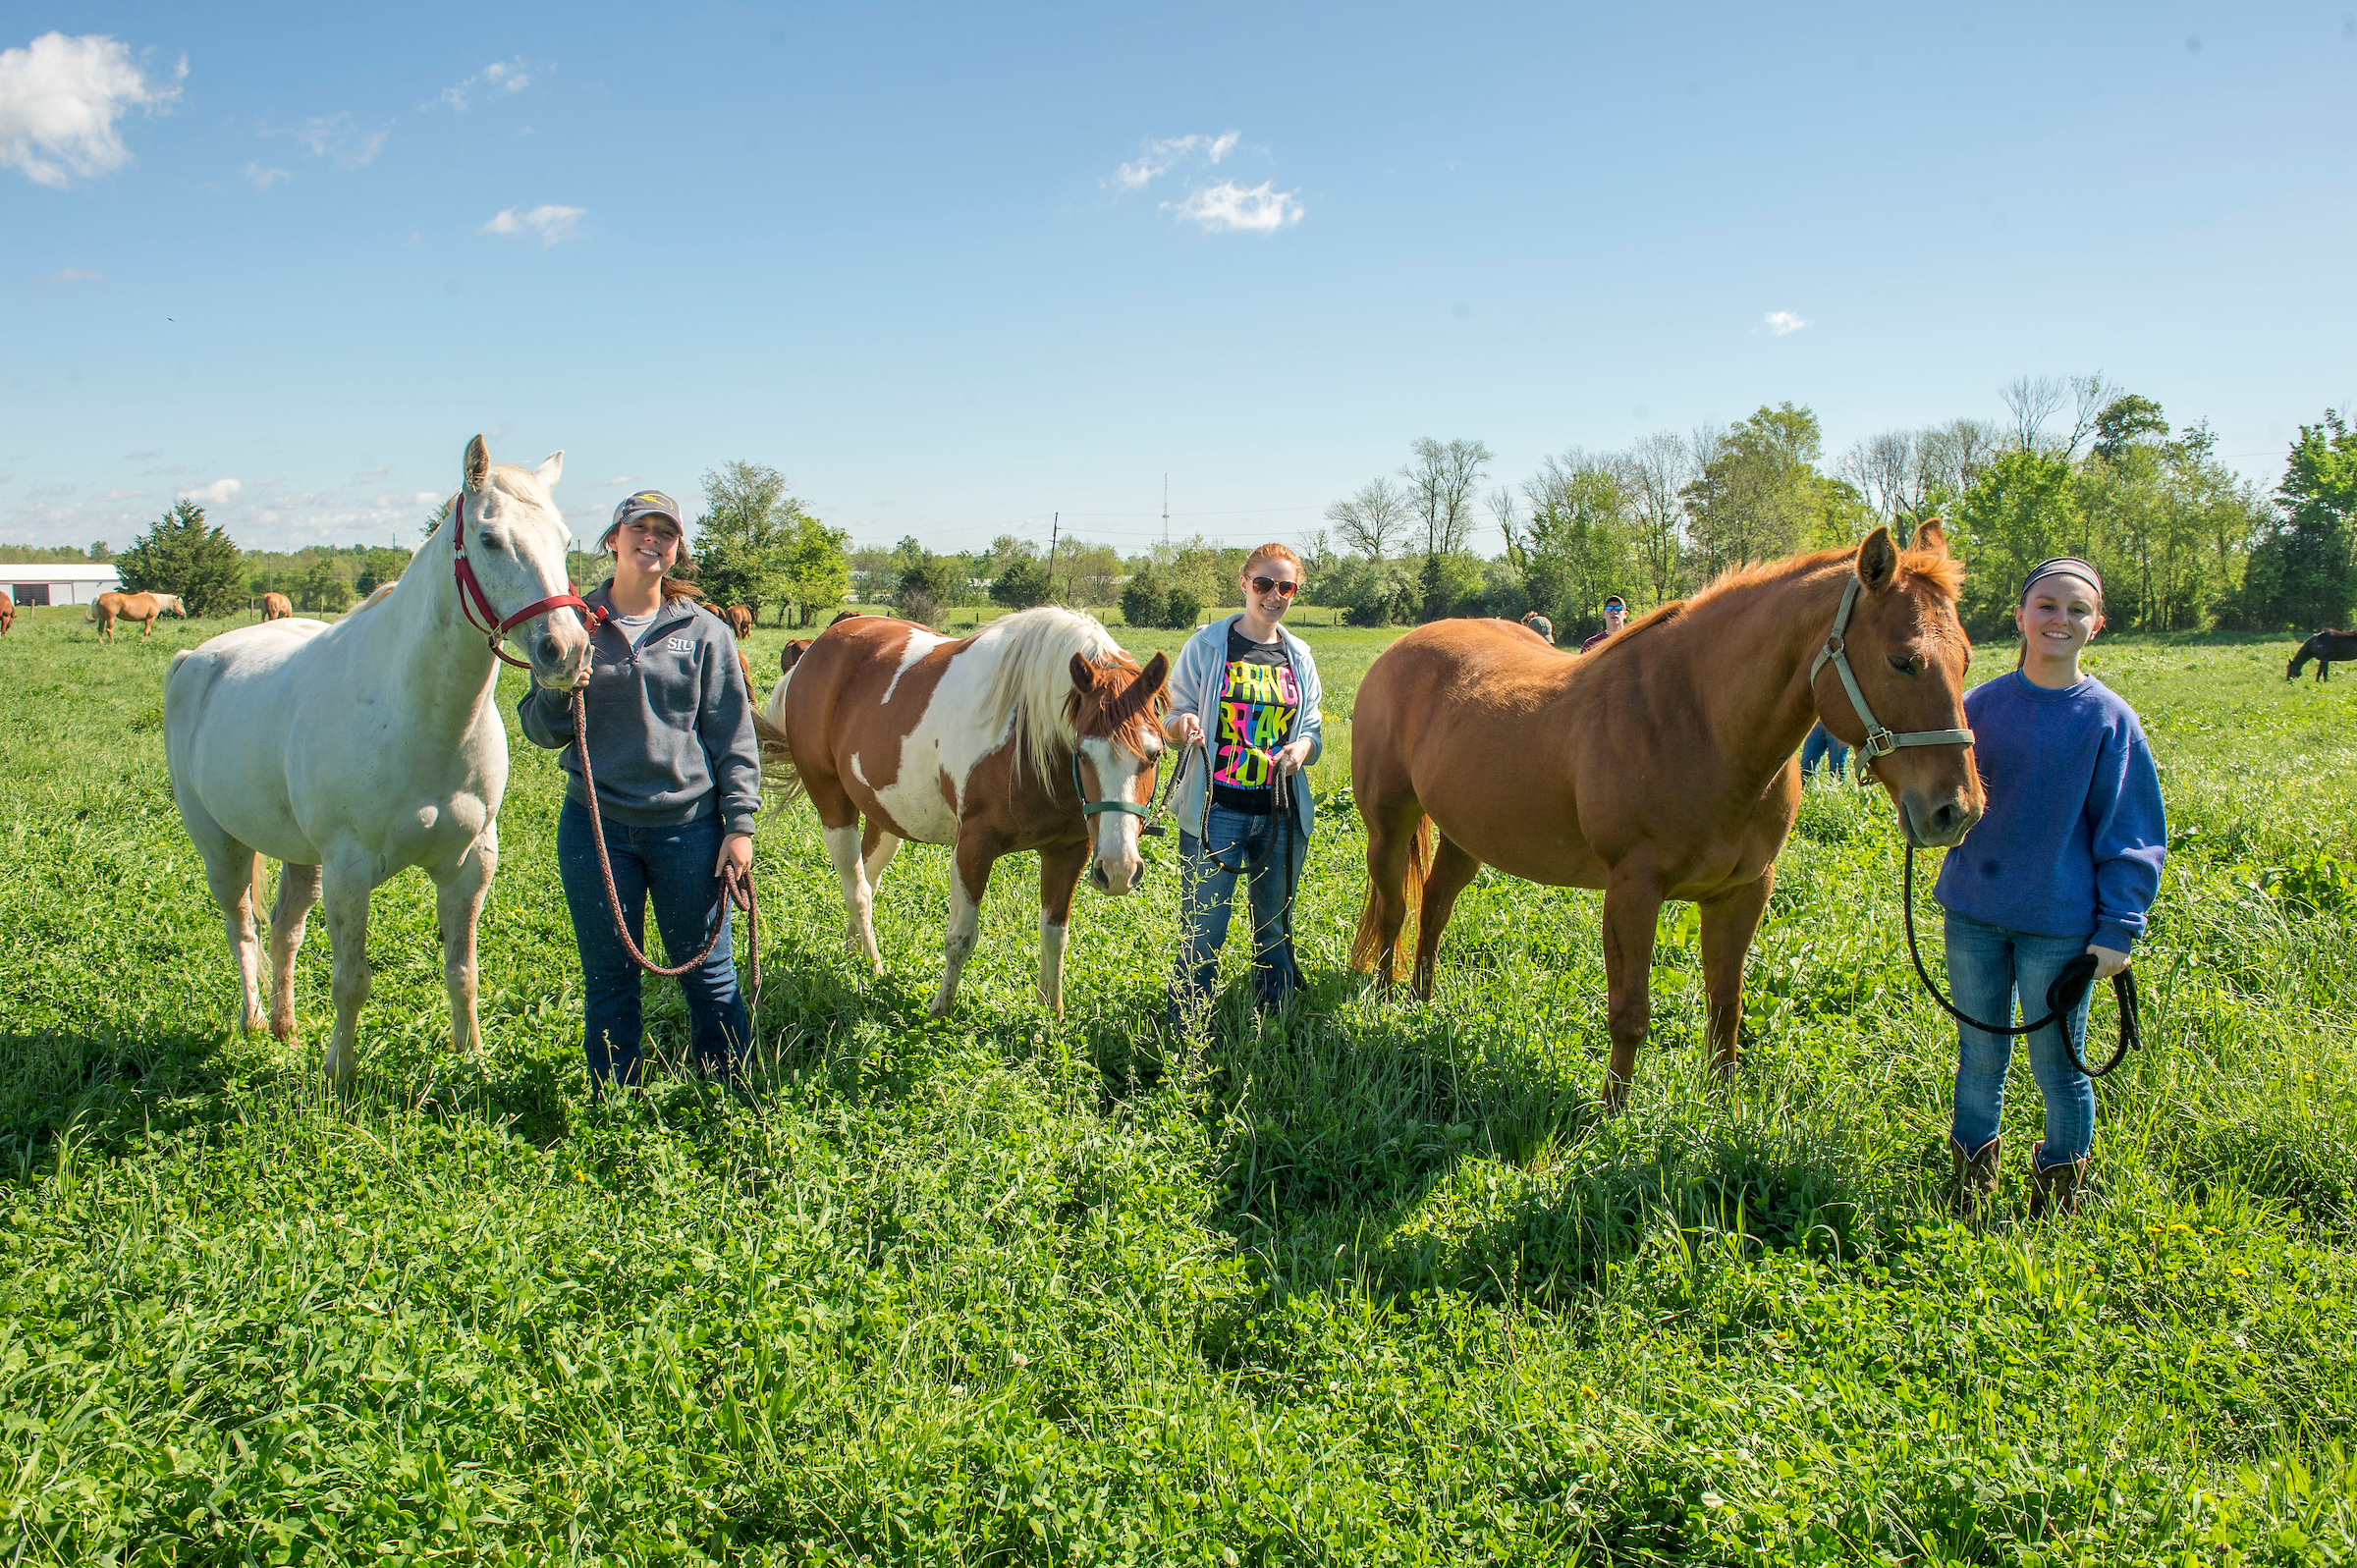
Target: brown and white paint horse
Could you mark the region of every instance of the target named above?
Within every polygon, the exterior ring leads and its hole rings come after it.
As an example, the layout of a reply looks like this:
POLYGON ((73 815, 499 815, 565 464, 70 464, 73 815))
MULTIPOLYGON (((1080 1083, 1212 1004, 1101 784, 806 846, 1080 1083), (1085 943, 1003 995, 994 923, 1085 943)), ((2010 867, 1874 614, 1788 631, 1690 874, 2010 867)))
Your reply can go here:
POLYGON ((85 622, 100 624, 102 640, 110 644, 114 639, 114 626, 118 619, 142 622, 142 641, 150 636, 156 620, 165 613, 184 620, 187 613, 178 595, 147 592, 128 594, 110 590, 98 596, 85 616, 85 622))
POLYGON ((264 622, 293 617, 295 613, 292 603, 287 595, 276 592, 267 592, 262 596, 261 619, 264 622))
POLYGON ((1635 622, 1582 659, 1566 659, 1500 621, 1453 620, 1425 625, 1390 645, 1356 691, 1351 759, 1355 801, 1368 830, 1369 888, 1351 961, 1391 983, 1409 902, 1420 902, 1413 976, 1417 995, 1430 998, 1439 941, 1456 898, 1484 863, 1540 884, 1600 889, 1611 1050, 1607 1105, 1620 1104, 1650 1020, 1649 983, 1658 912, 1665 899, 1698 903, 1710 1041, 1722 1075, 1735 1070, 1744 962, 1802 797, 1795 752, 1814 720, 1852 748, 1868 740, 1868 724, 1824 657, 1849 583, 1858 593, 1840 640, 1872 717, 1892 730, 1899 747, 1870 761, 1916 846, 1954 846, 1980 817, 1985 799, 1963 725, 1961 694, 1971 651, 1954 610, 1964 571, 1934 521, 1903 551, 1879 527, 1855 550, 1829 551, 1740 570, 1635 622), (1426 871, 1434 825, 1441 842, 1426 871))
POLYGON ((1039 993, 1042 1004, 1061 1015, 1063 962, 1071 899, 1084 869, 1098 889, 1118 897, 1143 880, 1137 836, 1155 787, 1168 662, 1159 652, 1141 669, 1092 617, 1045 606, 1005 617, 955 642, 910 622, 872 616, 845 618, 809 643, 770 698, 764 724, 766 782, 785 798, 805 791, 816 808, 849 912, 848 941, 882 972, 872 922, 874 889, 903 839, 955 846, 944 974, 930 1012, 941 1017, 954 1003, 960 970, 975 945, 979 906, 997 858, 1026 849, 1040 852, 1039 993))

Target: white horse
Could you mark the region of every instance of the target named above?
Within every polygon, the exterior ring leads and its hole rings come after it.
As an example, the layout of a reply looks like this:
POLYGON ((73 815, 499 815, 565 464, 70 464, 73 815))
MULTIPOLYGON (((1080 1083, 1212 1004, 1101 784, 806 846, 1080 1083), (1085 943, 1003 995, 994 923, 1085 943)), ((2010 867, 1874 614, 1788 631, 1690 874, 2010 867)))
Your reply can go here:
POLYGON ((369 988, 366 938, 370 892, 406 867, 421 866, 435 882, 455 1051, 477 1047, 475 925, 498 859, 496 820, 509 766, 504 727, 494 699, 498 665, 478 613, 519 637, 542 685, 571 688, 582 674, 590 639, 565 571, 570 535, 549 493, 561 470, 562 452, 532 469, 491 462, 479 434, 465 449, 463 489, 402 577, 336 623, 290 618, 231 630, 174 657, 165 691, 166 753, 176 801, 223 916, 242 986, 241 1028, 261 1026, 255 932, 263 856, 284 863, 271 920, 271 1032, 283 1042, 294 1039, 293 967, 311 904, 326 903, 337 1019, 324 1061, 329 1079, 347 1085, 356 1071, 355 1024, 369 988), (462 600, 461 566, 480 587, 471 611, 462 600))

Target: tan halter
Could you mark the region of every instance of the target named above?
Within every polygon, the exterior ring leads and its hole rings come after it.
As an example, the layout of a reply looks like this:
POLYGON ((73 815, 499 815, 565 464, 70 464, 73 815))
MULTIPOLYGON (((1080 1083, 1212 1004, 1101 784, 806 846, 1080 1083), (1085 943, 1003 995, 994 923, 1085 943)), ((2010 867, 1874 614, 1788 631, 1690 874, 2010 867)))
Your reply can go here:
POLYGON ((1953 744, 1971 745, 1976 737, 1969 728, 1895 733, 1882 727, 1873 715, 1846 657, 1844 631, 1863 583, 1853 572, 1847 583, 1828 638, 1812 666, 1810 676, 1812 685, 1827 662, 1832 662, 1865 730, 1866 738, 1860 749, 1868 759, 1883 757, 1901 747, 1953 744))

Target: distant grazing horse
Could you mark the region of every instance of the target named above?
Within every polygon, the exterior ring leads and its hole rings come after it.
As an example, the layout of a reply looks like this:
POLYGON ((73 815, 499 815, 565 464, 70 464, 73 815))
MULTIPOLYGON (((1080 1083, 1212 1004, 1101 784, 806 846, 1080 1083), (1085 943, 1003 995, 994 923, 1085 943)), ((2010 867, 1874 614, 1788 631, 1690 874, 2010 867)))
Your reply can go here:
POLYGON ((310 905, 325 902, 332 952, 336 1024, 324 1058, 327 1075, 341 1086, 355 1075, 356 1018, 369 991, 367 930, 371 890, 410 866, 423 867, 434 883, 455 1051, 478 1046, 475 923, 498 860, 497 817, 509 767, 503 716, 494 700, 496 640, 513 635, 541 685, 567 689, 577 683, 589 646, 581 610, 566 579, 570 534, 549 492, 561 472, 561 452, 534 469, 491 463, 479 434, 465 449, 462 488, 403 577, 334 623, 299 618, 240 627, 175 656, 164 693, 165 748, 176 803, 204 863, 242 983, 244 1029, 261 1024, 252 914, 259 908, 262 856, 285 863, 270 923, 271 1032, 283 1042, 294 1037, 293 968, 310 905))
POLYGON ((141 639, 146 640, 151 634, 154 622, 165 613, 185 620, 186 611, 179 596, 152 592, 131 593, 108 591, 98 596, 85 616, 85 622, 100 624, 102 640, 112 644, 117 620, 142 622, 141 639))
POLYGON ((293 618, 295 611, 289 596, 275 592, 266 592, 262 598, 262 622, 293 618))
POLYGON ((1137 834, 1154 790, 1168 660, 1159 652, 1140 670, 1092 617, 1047 606, 1007 616, 957 642, 906 622, 865 615, 841 622, 811 641, 769 699, 764 722, 766 780, 784 797, 806 791, 817 811, 850 915, 849 942, 882 972, 872 922, 873 890, 903 839, 955 846, 944 976, 930 1011, 940 1017, 954 1004, 960 970, 975 944, 979 905, 997 858, 1030 848, 1040 851, 1039 997, 1061 1015, 1063 959, 1071 899, 1082 870, 1109 895, 1126 893, 1143 878, 1137 834))
POLYGON ((1395 642, 1371 666, 1354 698, 1353 795, 1368 832, 1369 890, 1350 957, 1392 982, 1409 899, 1421 897, 1413 986, 1429 998, 1440 938, 1456 897, 1484 862, 1538 883, 1605 890, 1601 940, 1609 988, 1610 1106, 1621 1103, 1649 1021, 1649 980, 1658 910, 1667 898, 1698 902, 1710 1039, 1721 1074, 1735 1069, 1743 963, 1802 795, 1794 753, 1815 718, 1847 745, 1864 746, 1913 844, 1955 845, 1980 816, 1984 800, 1964 730, 1960 692, 1971 650, 1954 612, 1963 573, 1936 524, 1925 525, 1904 553, 1879 527, 1853 552, 1830 551, 1736 571, 1688 600, 1662 606, 1581 660, 1560 659, 1497 621, 1457 620, 1429 623, 1395 642), (1840 667, 1820 654, 1839 645, 1872 713, 1873 725, 1846 694, 1840 667), (1427 871, 1434 823, 1442 837, 1427 871))
POLYGON ((12 598, 4 591, 0 591, 0 636, 5 636, 12 626, 15 616, 15 606, 12 598))
POLYGON ((720 613, 722 620, 729 625, 736 636, 741 638, 748 636, 752 628, 753 619, 751 611, 745 606, 740 604, 729 606, 720 613))
POLYGON ((2321 683, 2328 678, 2330 663, 2344 661, 2357 661, 2357 632, 2334 630, 2319 631, 2303 643, 2287 667, 2286 679, 2296 678, 2305 664, 2312 659, 2318 662, 2316 680, 2321 683))
POLYGON ((1555 638, 1553 623, 1550 619, 1534 611, 1521 618, 1520 623, 1535 632, 1552 645, 1555 638))

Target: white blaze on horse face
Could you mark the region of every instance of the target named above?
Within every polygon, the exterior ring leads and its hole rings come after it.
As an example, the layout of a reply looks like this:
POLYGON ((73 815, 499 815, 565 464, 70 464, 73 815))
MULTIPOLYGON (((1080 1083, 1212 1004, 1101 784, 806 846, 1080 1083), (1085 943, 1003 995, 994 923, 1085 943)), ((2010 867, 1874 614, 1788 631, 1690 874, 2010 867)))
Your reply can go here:
MULTIPOLYGON (((1104 891, 1115 896, 1127 892, 1135 885, 1143 866, 1138 847, 1141 819, 1130 812, 1105 811, 1088 820, 1094 863, 1104 891)), ((1094 772, 1096 784, 1092 801, 1133 801, 1138 777, 1149 770, 1152 764, 1112 739, 1086 738, 1077 743, 1086 766, 1082 773, 1094 772)))

